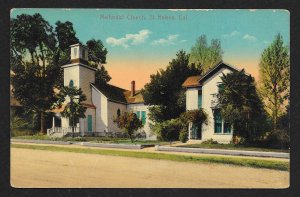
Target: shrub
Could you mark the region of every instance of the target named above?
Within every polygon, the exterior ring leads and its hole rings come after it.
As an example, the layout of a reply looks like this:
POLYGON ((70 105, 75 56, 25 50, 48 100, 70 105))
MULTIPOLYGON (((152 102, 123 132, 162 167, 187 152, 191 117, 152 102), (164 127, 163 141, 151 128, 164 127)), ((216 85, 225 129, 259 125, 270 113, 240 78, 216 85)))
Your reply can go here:
POLYGON ((289 148, 290 144, 290 139, 288 131, 283 129, 277 129, 267 134, 266 138, 264 142, 266 146, 276 148, 289 148))
POLYGON ((175 141, 179 139, 179 132, 185 128, 183 124, 180 119, 170 119, 172 120, 168 120, 161 123, 158 123, 152 126, 152 128, 157 135, 158 139, 164 141, 168 141, 170 142, 175 141))
POLYGON ((179 139, 182 143, 186 143, 188 139, 188 132, 184 130, 181 130, 179 134, 179 139))
POLYGON ((218 142, 213 140, 212 138, 210 139, 209 139, 205 141, 202 142, 202 144, 218 144, 218 142))

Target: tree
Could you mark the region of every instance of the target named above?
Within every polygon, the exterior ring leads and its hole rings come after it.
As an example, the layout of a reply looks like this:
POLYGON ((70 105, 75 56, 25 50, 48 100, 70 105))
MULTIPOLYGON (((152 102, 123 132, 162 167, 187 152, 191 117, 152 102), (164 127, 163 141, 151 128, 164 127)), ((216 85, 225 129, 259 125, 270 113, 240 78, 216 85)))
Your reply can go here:
POLYGON ((233 125, 233 136, 239 136, 245 138, 246 141, 251 141, 256 137, 260 136, 262 131, 265 130, 261 127, 266 124, 266 117, 262 102, 256 90, 254 78, 250 75, 251 76, 246 75, 244 70, 239 71, 235 71, 221 77, 222 81, 222 89, 221 87, 218 95, 219 105, 221 111, 221 115, 224 119, 224 121, 232 125, 233 125))
POLYGON ((108 49, 104 48, 103 42, 100 40, 91 39, 86 42, 86 44, 89 50, 89 61, 91 61, 95 64, 100 64, 98 63, 105 64, 106 64, 106 60, 107 50, 108 49))
POLYGON ((132 112, 124 112, 123 115, 117 116, 114 120, 114 121, 120 129, 124 129, 124 130, 129 136, 132 143, 133 143, 133 136, 134 132, 143 127, 142 121, 138 118, 136 114, 132 112))
POLYGON ((272 118, 273 125, 273 129, 276 130, 278 123, 278 119, 284 112, 284 107, 287 103, 289 97, 289 93, 290 81, 289 82, 290 72, 289 68, 290 66, 289 53, 289 49, 284 44, 282 36, 278 34, 272 44, 267 48, 262 53, 259 65, 260 88, 260 92, 264 100, 267 111, 272 118))
POLYGON ((63 23, 60 21, 58 21, 54 24, 56 24, 55 30, 57 37, 58 42, 59 44, 59 48, 64 52, 69 52, 66 54, 71 54, 69 53, 70 45, 71 45, 79 43, 79 39, 76 37, 76 33, 74 29, 73 30, 73 25, 71 22, 67 21, 63 23))
POLYGON ((189 55, 185 52, 181 50, 176 54, 176 58, 171 61, 165 70, 161 69, 155 74, 150 75, 150 83, 147 83, 142 91, 143 96, 145 103, 151 105, 155 105, 150 110, 150 116, 152 116, 155 122, 159 122, 170 119, 178 117, 185 109, 185 94, 182 90, 182 84, 186 79, 189 76, 200 74, 200 72, 193 66, 189 66, 189 55), (151 115, 151 114, 152 112, 156 113, 151 115))
POLYGON ((191 49, 190 56, 189 60, 191 64, 195 64, 200 71, 201 69, 204 73, 206 72, 215 65, 221 61, 222 61, 222 53, 221 44, 220 40, 216 39, 212 39, 211 41, 211 45, 210 46, 207 44, 207 40, 205 35, 201 35, 197 40, 195 44, 191 49))
POLYGON ((106 64, 106 60, 107 50, 108 49, 104 48, 103 42, 100 40, 90 39, 92 40, 87 41, 86 44, 89 50, 89 54, 88 58, 89 58, 89 65, 97 69, 95 73, 95 83, 100 86, 103 85, 104 85, 111 80, 111 78, 104 66, 103 64, 106 64))
POLYGON ((79 120, 79 118, 85 118, 85 113, 86 109, 87 108, 82 105, 82 102, 86 100, 86 96, 82 92, 81 88, 77 89, 76 87, 70 87, 66 86, 62 88, 61 89, 58 95, 58 105, 60 108, 63 102, 67 101, 64 109, 62 113, 61 112, 62 117, 65 117, 69 119, 70 124, 72 128, 72 137, 74 137, 74 128, 79 120))
POLYGON ((51 59, 54 55, 56 42, 54 34, 51 27, 48 22, 44 20, 40 14, 34 14, 33 16, 22 14, 15 19, 11 19, 11 25, 10 29, 11 35, 11 68, 13 73, 11 82, 13 86, 13 93, 18 101, 28 110, 37 113, 41 116, 41 132, 45 132, 45 121, 44 114, 46 110, 50 109, 52 104, 55 100, 55 95, 53 88, 56 78, 51 78, 57 74, 59 70, 51 59))

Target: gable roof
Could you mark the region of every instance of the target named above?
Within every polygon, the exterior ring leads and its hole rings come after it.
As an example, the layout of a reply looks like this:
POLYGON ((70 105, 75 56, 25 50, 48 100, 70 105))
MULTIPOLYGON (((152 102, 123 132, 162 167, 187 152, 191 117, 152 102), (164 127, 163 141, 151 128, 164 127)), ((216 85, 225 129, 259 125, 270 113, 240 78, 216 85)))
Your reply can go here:
POLYGON ((131 91, 125 89, 109 84, 102 85, 100 86, 93 83, 92 85, 96 88, 110 100, 110 101, 124 103, 124 104, 143 103, 144 101, 144 100, 140 90, 136 90, 135 94, 132 97, 131 95, 131 91))
POLYGON ((216 66, 213 67, 204 74, 202 75, 191 76, 186 79, 182 85, 184 87, 194 87, 201 86, 204 81, 208 79, 221 69, 224 68, 226 68, 232 71, 239 71, 239 69, 233 66, 223 62, 221 62, 216 65, 216 66))

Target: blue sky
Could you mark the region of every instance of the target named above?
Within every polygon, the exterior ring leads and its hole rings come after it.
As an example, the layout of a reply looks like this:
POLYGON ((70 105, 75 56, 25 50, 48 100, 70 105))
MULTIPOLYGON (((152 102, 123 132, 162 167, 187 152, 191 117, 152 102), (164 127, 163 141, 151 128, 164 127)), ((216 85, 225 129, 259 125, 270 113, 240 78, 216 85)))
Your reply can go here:
POLYGON ((11 17, 15 17, 20 14, 24 13, 28 14, 39 13, 54 26, 56 21, 69 21, 73 23, 78 38, 84 43, 91 38, 100 39, 108 50, 107 63, 106 67, 110 73, 112 77, 111 83, 128 89, 131 80, 136 80, 138 88, 141 88, 145 83, 149 81, 149 75, 156 72, 157 69, 165 67, 171 59, 175 57, 176 52, 182 49, 188 52, 200 35, 205 34, 209 41, 215 38, 220 39, 223 51, 223 59, 224 61, 242 68, 257 78, 258 65, 261 52, 273 41, 276 34, 280 33, 283 37, 286 44, 289 44, 290 36, 290 16, 288 11, 284 10, 186 10, 137 10, 115 9, 14 9, 11 13, 11 17))

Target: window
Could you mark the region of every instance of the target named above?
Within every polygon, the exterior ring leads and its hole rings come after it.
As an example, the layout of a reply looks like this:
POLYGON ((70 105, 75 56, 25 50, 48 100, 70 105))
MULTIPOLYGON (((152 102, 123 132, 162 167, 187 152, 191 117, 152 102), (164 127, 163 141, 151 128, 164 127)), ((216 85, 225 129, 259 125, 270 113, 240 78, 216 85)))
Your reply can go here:
POLYGON ((118 109, 117 112, 117 117, 120 117, 121 113, 120 109, 118 109))
POLYGON ((202 88, 198 90, 198 109, 202 108, 202 88))
POLYGON ((141 119, 140 118, 140 111, 138 111, 136 112, 137 118, 141 119))
POLYGON ((74 83, 73 80, 70 80, 69 85, 69 87, 74 87, 74 83))
POLYGON ((74 57, 77 57, 77 48, 74 48, 74 57))
POLYGON ((222 133, 222 119, 220 109, 216 109, 214 112, 214 132, 217 133, 222 133))
POLYGON ((219 92, 224 90, 224 84, 222 83, 220 83, 216 86, 218 86, 218 90, 219 92))
POLYGON ((141 113, 141 119, 143 126, 145 124, 146 120, 146 113, 147 112, 143 111, 141 113))

